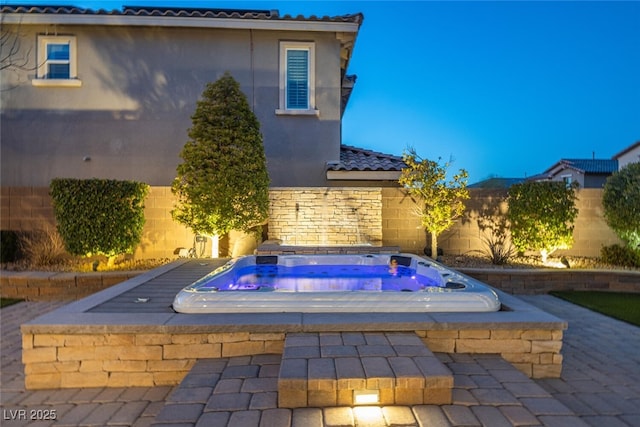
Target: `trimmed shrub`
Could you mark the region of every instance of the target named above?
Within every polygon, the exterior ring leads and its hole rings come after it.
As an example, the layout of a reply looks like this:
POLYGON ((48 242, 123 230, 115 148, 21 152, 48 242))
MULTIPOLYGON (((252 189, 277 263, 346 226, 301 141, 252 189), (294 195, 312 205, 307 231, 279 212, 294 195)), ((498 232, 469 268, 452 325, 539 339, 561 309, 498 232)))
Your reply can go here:
POLYGON ((623 246, 615 244, 610 246, 606 246, 601 249, 601 257, 603 262, 611 265, 627 267, 640 267, 640 251, 631 248, 627 246, 623 246))
POLYGON ((543 182, 526 182, 514 185, 510 188, 508 201, 509 205, 508 218, 511 224, 511 235, 514 246, 520 251, 532 250, 540 252, 544 263, 551 253, 558 249, 569 249, 573 243, 573 237, 574 221, 578 214, 578 210, 575 205, 576 195, 574 186, 567 187, 565 182, 545 181, 543 182))
POLYGON ((631 248, 637 250, 640 246, 640 163, 630 163, 617 172, 611 175, 607 180, 604 187, 603 196, 604 217, 607 223, 616 234, 631 248))
POLYGON ((103 179, 55 179, 51 182, 50 189, 58 230, 66 248, 71 254, 84 256, 103 255, 112 258, 119 254, 131 253, 140 242, 145 221, 144 214, 144 200, 150 188, 147 184, 131 181, 123 181, 103 179))
POLYGON ((14 262, 21 258, 21 255, 19 241, 19 237, 17 232, 12 230, 0 230, 0 263, 7 263, 14 262))

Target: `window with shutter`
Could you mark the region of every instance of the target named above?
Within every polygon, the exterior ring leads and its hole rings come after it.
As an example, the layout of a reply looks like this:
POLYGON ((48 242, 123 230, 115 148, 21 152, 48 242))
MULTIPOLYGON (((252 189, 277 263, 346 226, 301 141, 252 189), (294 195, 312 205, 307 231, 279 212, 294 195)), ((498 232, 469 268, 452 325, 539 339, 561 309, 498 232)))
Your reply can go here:
POLYGON ((309 109, 309 72, 308 68, 309 58, 309 50, 291 49, 286 50, 287 62, 287 67, 286 72, 287 76, 286 83, 286 109, 309 109))
POLYGON ((313 42, 280 42, 280 92, 279 107, 275 113, 280 115, 319 115, 315 105, 315 46, 313 42))

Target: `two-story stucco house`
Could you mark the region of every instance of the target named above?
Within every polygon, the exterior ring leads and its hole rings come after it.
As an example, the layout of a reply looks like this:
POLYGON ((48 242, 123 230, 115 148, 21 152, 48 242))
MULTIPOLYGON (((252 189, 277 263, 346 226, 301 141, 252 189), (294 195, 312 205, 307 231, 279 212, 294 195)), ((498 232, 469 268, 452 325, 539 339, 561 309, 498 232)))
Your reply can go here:
POLYGON ((153 185, 168 185, 172 181, 196 102, 207 84, 229 71, 240 84, 261 123, 272 186, 327 186, 326 163, 340 160, 341 118, 354 79, 347 76, 347 68, 362 19, 359 14, 329 18, 280 17, 276 11, 235 11, 192 9, 149 9, 125 7, 122 11, 103 12, 70 7, 3 7, 3 31, 15 33, 21 50, 14 55, 29 59, 22 68, 3 70, 2 115, 3 185, 47 185, 52 178, 61 176, 88 177, 96 176, 138 180, 153 185))
POLYGON ((171 227, 171 186, 197 101, 206 85, 228 72, 238 81, 261 125, 273 195, 269 237, 295 243, 353 243, 382 240, 382 187, 394 186, 403 164, 399 157, 341 145, 341 119, 356 79, 346 73, 363 19, 361 14, 332 17, 282 16, 274 10, 234 10, 126 7, 110 11, 68 7, 2 6, 2 30, 8 43, 3 49, 1 111, 3 229, 35 229, 42 217, 52 214, 46 200, 38 202, 36 195, 45 197, 50 180, 57 177, 122 179, 142 181, 152 186, 147 215, 148 226, 157 228, 146 233, 145 249, 190 245, 188 234, 166 235, 171 227), (317 229, 317 224, 348 224, 340 229, 317 229), (291 194, 309 193, 291 203, 291 194), (313 221, 316 225, 312 231, 308 226, 313 221))

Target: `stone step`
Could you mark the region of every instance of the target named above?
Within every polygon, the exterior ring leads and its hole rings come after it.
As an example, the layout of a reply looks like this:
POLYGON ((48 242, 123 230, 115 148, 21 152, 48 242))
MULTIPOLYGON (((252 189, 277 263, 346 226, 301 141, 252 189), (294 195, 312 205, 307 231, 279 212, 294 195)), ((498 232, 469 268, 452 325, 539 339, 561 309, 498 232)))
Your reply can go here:
POLYGON ((443 365, 414 333, 394 332, 337 332, 333 333, 291 333, 286 336, 278 381, 278 406, 284 408, 323 407, 369 405, 379 405, 450 404, 452 400, 453 376, 447 367, 443 365))

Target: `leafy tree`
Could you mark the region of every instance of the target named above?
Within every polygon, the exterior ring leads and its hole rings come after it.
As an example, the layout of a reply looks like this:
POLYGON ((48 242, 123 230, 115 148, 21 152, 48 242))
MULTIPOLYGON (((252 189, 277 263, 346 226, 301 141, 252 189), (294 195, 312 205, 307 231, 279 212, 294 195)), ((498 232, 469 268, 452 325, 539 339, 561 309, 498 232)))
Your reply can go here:
POLYGON ((604 187, 603 196, 604 217, 607 223, 622 240, 631 248, 636 250, 640 249, 640 163, 635 162, 627 165, 617 172, 611 175, 607 180, 604 187))
POLYGON ((437 258, 437 237, 452 226, 456 220, 463 215, 465 209, 464 200, 469 199, 469 193, 466 187, 468 175, 467 170, 461 169, 447 182, 447 173, 450 163, 441 164, 437 161, 420 158, 414 148, 409 148, 403 155, 403 160, 407 166, 402 170, 399 182, 405 189, 417 205, 416 211, 420 218, 422 226, 431 234, 431 253, 433 258, 437 258))
POLYGON ((558 249, 569 249, 573 243, 573 237, 574 221, 579 211, 575 205, 576 195, 574 186, 567 186, 564 182, 550 181, 542 182, 526 182, 514 185, 509 190, 509 207, 508 216, 511 226, 512 242, 519 251, 531 250, 540 251, 544 263, 549 255, 558 249))
POLYGON ((192 126, 188 132, 189 141, 184 146, 180 155, 183 161, 177 168, 177 175, 172 186, 172 192, 178 197, 178 203, 172 214, 174 219, 190 228, 197 234, 216 236, 235 230, 246 232, 255 231, 266 221, 268 214, 268 197, 269 181, 260 126, 237 82, 228 72, 217 81, 207 85, 192 117, 192 126))

